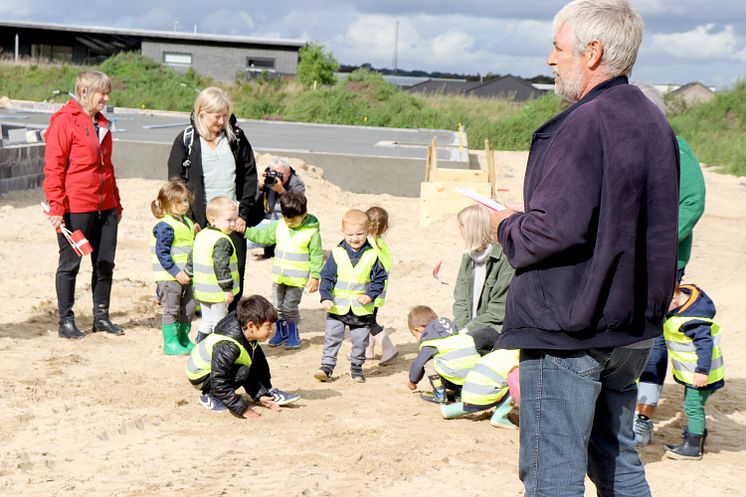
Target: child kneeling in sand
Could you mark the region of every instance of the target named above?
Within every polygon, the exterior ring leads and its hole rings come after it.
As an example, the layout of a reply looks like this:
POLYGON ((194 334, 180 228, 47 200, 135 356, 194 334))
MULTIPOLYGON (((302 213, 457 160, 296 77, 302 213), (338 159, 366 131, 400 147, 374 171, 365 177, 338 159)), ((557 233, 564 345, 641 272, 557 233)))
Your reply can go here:
POLYGON ((428 378, 433 388, 432 393, 422 394, 422 399, 441 404, 448 402, 448 394, 455 398, 459 395, 468 372, 475 366, 482 356, 490 352, 499 335, 493 328, 487 327, 471 330, 459 335, 454 321, 439 316, 428 306, 417 306, 409 312, 408 321, 410 331, 419 343, 420 351, 410 367, 408 386, 409 390, 415 390, 425 374, 431 360, 434 373, 428 372, 428 378))
POLYGON ((217 323, 213 332, 198 344, 191 353, 186 369, 187 377, 195 388, 201 390, 200 404, 213 411, 221 412, 227 409, 236 416, 249 419, 260 416, 242 396, 235 392, 239 387, 243 387, 253 400, 270 409, 277 410, 280 406, 299 400, 299 395, 284 392, 272 387, 270 369, 259 342, 267 340, 272 332, 274 324, 277 320, 277 312, 270 302, 258 294, 240 299, 236 310, 231 312, 217 323))
POLYGON ((495 410, 490 420, 490 424, 495 427, 510 428, 516 428, 508 418, 508 414, 512 411, 513 405, 518 405, 520 398, 520 391, 518 378, 519 350, 496 349, 482 357, 472 369, 467 373, 463 386, 461 396, 461 402, 441 405, 441 413, 445 419, 452 419, 467 414, 489 409, 495 406, 495 410))

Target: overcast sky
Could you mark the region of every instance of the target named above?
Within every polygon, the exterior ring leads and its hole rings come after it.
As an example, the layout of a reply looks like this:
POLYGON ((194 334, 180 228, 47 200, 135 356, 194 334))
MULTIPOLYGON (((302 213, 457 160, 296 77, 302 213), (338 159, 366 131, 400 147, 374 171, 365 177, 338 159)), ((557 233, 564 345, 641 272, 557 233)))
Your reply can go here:
MULTIPOLYGON (((141 29, 193 31, 195 24, 199 32, 258 37, 278 37, 320 42, 333 52, 341 63, 358 65, 367 62, 377 67, 393 67, 396 24, 398 20, 398 68, 465 73, 509 73, 526 77, 551 74, 544 61, 551 46, 551 18, 566 0, 527 0, 511 2, 494 0, 276 0, 269 2, 242 0, 206 0, 199 2, 180 0, 116 0, 112 1, 68 0, 0 0, 0 19, 141 29)), ((632 78, 657 83, 684 83, 695 81, 720 88, 731 85, 746 75, 746 0, 631 0, 632 5, 639 9, 647 27, 632 78)))

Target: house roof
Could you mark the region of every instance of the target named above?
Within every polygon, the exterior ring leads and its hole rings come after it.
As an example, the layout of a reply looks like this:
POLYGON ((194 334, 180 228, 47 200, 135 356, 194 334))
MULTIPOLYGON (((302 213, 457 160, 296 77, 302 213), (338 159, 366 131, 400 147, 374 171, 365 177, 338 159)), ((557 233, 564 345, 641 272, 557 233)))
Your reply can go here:
POLYGON ((125 29, 95 26, 77 26, 49 23, 0 21, 0 27, 11 28, 59 31, 81 33, 116 35, 155 39, 165 39, 179 41, 238 44, 285 46, 301 48, 308 43, 304 40, 292 39, 275 39, 201 33, 195 33, 183 31, 168 31, 125 29))

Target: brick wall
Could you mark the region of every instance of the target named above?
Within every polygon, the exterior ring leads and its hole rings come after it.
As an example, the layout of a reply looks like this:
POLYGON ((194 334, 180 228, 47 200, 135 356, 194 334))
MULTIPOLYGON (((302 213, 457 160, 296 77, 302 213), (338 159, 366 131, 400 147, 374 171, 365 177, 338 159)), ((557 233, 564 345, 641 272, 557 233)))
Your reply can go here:
POLYGON ((45 146, 42 142, 38 144, 30 144, 0 147, 0 195, 15 191, 37 188, 41 186, 43 179, 44 157, 45 146))

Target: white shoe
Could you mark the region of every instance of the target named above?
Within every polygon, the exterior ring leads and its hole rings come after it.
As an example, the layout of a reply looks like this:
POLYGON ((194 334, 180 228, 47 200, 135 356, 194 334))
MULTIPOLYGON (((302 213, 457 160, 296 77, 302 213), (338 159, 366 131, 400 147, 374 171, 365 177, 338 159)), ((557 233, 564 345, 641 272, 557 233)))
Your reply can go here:
POLYGON ((382 351, 382 354, 379 363, 380 366, 384 366, 392 362, 397 356, 399 352, 396 348, 388 335, 383 331, 376 336, 376 338, 381 337, 380 339, 382 351))

